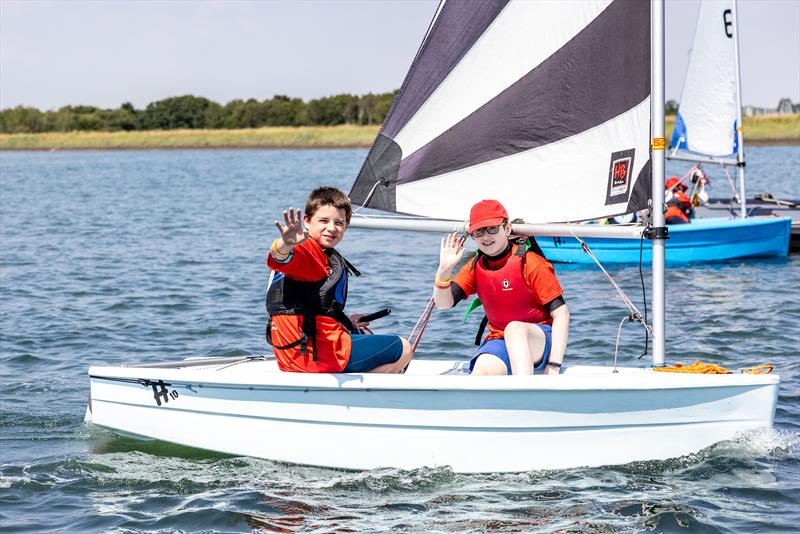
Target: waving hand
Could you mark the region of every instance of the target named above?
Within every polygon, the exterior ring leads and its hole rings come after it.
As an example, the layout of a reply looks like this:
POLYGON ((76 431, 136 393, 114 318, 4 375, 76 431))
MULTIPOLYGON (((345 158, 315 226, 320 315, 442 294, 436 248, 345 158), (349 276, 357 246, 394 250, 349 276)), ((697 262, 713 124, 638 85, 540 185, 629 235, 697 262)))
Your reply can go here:
POLYGON ((440 250, 440 260, 438 272, 441 276, 449 277, 453 269, 463 257, 464 251, 464 237, 459 236, 457 232, 453 232, 442 239, 440 250))
POLYGON ((276 220, 275 225, 281 235, 280 239, 285 247, 290 249, 304 242, 308 237, 308 232, 303 228, 302 221, 301 210, 292 208, 283 212, 284 220, 283 226, 276 220))

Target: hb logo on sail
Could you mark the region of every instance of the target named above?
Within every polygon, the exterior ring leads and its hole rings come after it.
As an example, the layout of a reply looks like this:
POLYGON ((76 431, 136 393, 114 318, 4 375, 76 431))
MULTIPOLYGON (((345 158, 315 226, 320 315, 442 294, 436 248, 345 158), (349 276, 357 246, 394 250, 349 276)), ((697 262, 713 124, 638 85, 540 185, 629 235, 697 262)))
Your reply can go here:
POLYGON ((619 203, 628 201, 629 192, 629 188, 631 181, 631 173, 633 169, 634 157, 634 149, 611 153, 611 159, 608 182, 606 205, 619 203))

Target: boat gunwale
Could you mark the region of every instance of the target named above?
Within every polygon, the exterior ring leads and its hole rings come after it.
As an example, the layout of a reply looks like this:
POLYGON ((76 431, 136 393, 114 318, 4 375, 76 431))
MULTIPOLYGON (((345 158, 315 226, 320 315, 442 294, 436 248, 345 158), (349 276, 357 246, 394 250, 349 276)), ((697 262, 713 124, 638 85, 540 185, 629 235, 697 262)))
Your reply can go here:
MULTIPOLYGON (((654 372, 652 368, 630 367, 617 367, 618 373, 614 373, 611 366, 567 366, 560 375, 500 376, 473 376, 465 374, 413 374, 401 375, 358 373, 296 373, 264 371, 254 380, 254 372, 227 372, 225 378, 211 375, 220 369, 175 369, 136 367, 92 367, 88 372, 90 379, 137 383, 144 385, 160 380, 179 386, 260 390, 311 391, 492 391, 496 392, 654 390, 686 389, 712 387, 745 387, 779 385, 781 376, 774 374, 705 374, 654 372)), ((427 360, 437 362, 443 360, 427 360)))

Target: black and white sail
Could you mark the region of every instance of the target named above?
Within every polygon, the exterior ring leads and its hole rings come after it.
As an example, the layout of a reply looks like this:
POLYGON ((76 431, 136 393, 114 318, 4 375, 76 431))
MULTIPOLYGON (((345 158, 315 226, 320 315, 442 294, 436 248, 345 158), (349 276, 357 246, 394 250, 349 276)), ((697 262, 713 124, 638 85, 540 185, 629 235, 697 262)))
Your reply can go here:
POLYGON ((645 209, 650 195, 650 4, 639 0, 539 2, 520 0, 449 0, 442 3, 349 195, 354 203, 391 212, 463 220, 474 202, 487 197, 501 200, 513 218, 521 218, 530 223, 552 223, 593 219, 645 209))

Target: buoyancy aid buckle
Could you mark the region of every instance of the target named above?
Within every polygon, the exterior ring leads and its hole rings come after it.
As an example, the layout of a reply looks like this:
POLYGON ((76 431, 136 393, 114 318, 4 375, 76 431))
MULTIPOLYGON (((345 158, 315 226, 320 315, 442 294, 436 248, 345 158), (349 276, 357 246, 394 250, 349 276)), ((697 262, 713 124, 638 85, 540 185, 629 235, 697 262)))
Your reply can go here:
POLYGON ((287 350, 299 346, 299 353, 305 356, 308 352, 308 343, 311 339, 312 349, 312 360, 317 361, 315 338, 316 328, 315 322, 313 316, 303 315, 303 333, 298 339, 285 345, 275 345, 272 340, 271 335, 271 330, 272 318, 270 317, 267 323, 265 335, 267 343, 275 349, 282 350, 287 350), (307 326, 309 317, 314 326, 307 326), (307 330, 311 330, 314 334, 310 334, 307 330))
MULTIPOLYGON (((272 345, 274 349, 285 350, 290 349, 295 347, 299 345, 299 352, 303 355, 307 354, 308 335, 303 334, 300 338, 288 344, 280 346, 278 345, 272 345)), ((316 354, 313 354, 312 359, 316 362, 316 354)))

